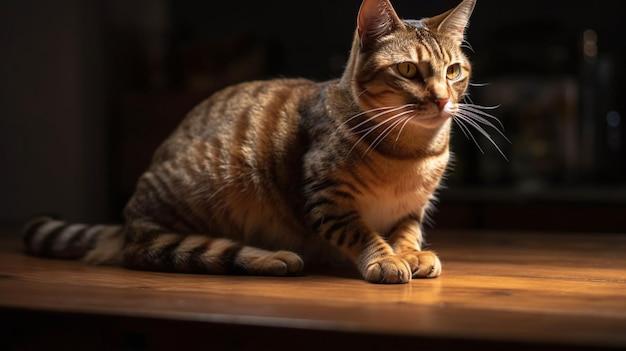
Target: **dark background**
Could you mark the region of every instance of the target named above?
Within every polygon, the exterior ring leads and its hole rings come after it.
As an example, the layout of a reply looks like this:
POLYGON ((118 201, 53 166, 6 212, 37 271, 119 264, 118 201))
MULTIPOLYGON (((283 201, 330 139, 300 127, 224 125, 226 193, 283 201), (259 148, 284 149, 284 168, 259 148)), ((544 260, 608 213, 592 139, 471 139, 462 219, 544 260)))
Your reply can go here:
MULTIPOLYGON (((348 55, 360 0, 272 1, 63 0, 53 1, 3 0, 0 5, 0 222, 17 222, 42 211, 81 221, 116 221, 140 173, 147 167, 152 152, 193 105, 223 86, 246 80, 286 76, 325 80, 339 76, 348 55)), ((467 35, 473 50, 467 52, 474 65, 474 83, 469 95, 475 104, 500 107, 489 111, 500 119, 511 142, 495 137, 507 160, 479 133, 474 131, 478 146, 455 126, 453 148, 457 156, 434 216, 436 227, 626 232, 625 45, 621 1, 540 0, 516 1, 478 0, 467 35)), ((438 14, 458 4, 453 0, 397 0, 392 2, 402 18, 418 18, 438 14)))

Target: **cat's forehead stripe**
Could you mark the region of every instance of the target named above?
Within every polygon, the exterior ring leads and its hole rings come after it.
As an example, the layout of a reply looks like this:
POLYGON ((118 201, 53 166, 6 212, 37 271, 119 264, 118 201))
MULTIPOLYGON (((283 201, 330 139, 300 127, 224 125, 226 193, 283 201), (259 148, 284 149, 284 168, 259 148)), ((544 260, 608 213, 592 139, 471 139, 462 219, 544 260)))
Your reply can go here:
POLYGON ((420 45, 416 45, 414 50, 411 50, 410 54, 414 62, 423 63, 435 61, 440 61, 445 60, 446 55, 440 47, 435 43, 434 44, 422 42, 420 45))
POLYGON ((443 60, 445 57, 444 51, 437 41, 430 32, 426 32, 423 36, 423 38, 422 42, 424 43, 424 47, 428 50, 433 58, 439 60, 443 60))
POLYGON ((420 62, 433 59, 438 60, 444 60, 451 59, 449 55, 442 47, 430 31, 422 27, 411 26, 411 28, 415 30, 415 34, 420 44, 415 47, 415 50, 411 50, 409 54, 414 62, 420 62))

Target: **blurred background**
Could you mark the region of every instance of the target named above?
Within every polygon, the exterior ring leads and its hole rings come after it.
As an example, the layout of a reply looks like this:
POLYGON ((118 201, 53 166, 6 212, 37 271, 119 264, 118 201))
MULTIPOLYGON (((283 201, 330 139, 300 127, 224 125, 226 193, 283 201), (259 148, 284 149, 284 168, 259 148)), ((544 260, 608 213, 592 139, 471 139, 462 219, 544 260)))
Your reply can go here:
MULTIPOLYGON (((194 105, 218 89, 240 81, 277 77, 304 77, 322 81, 340 76, 348 55, 360 0, 273 1, 151 0, 67 0, 45 1, 2 0, 0 4, 0 222, 17 222, 37 213, 55 213, 70 219, 84 221, 117 221, 140 173, 148 166, 152 152, 194 105)), ((530 0, 522 1, 478 0, 467 35, 473 50, 467 52, 475 68, 470 97, 475 104, 499 107, 487 111, 500 119, 509 142, 487 127, 504 156, 481 133, 473 132, 475 141, 455 125, 453 144, 456 160, 433 216, 436 228, 626 232, 626 79, 623 11, 618 0, 530 0)), ((457 4, 456 0, 394 0, 393 4, 402 18, 420 18, 441 13, 457 4)))

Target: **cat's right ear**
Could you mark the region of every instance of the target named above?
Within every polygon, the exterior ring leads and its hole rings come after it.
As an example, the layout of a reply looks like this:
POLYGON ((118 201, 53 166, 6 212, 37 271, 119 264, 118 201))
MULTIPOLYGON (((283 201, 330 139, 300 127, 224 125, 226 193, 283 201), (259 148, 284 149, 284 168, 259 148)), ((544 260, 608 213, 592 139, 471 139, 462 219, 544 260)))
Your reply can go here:
POLYGON ((443 14, 430 18, 426 19, 426 24, 439 31, 452 37, 460 45, 464 39, 464 34, 469 22, 469 18, 475 6, 475 0, 463 0, 459 5, 443 14))
POLYGON ((362 48, 366 47, 378 38, 390 33, 403 25, 392 6, 389 0, 364 0, 361 5, 358 16, 357 25, 357 31, 362 48))

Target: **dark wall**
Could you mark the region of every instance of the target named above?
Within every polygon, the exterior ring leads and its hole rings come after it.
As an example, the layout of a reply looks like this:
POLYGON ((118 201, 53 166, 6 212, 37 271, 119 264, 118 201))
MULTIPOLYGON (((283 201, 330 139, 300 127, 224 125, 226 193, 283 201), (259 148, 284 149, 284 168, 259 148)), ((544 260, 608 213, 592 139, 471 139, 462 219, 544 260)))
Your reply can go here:
POLYGON ((107 192, 105 135, 107 115, 106 86, 103 79, 106 54, 103 49, 102 19, 97 1, 68 0, 35 2, 6 0, 0 4, 0 220, 17 220, 34 213, 53 212, 91 219, 101 217, 107 210, 107 192))
MULTIPOLYGON (((229 1, 69 0, 30 2, 7 0, 0 3, 0 161, 2 166, 0 220, 17 220, 37 212, 52 212, 80 220, 116 220, 138 174, 146 167, 152 151, 190 107, 218 88, 243 80, 284 76, 325 80, 340 74, 348 54, 360 1, 319 0, 314 2, 286 1, 229 1)), ((475 132, 485 155, 457 129, 455 133, 456 169, 450 176, 451 187, 482 187, 540 191, 557 187, 593 189, 611 187, 606 193, 624 190, 625 139, 623 69, 625 43, 619 1, 543 0, 516 1, 478 0, 467 36, 475 52, 469 52, 475 69, 475 82, 492 84, 488 87, 472 87, 471 95, 475 103, 503 105, 491 112, 502 120, 512 144, 498 140, 508 161, 475 132), (585 59, 583 52, 583 33, 591 28, 597 37, 597 56, 585 59)), ((452 0, 393 0, 400 17, 417 18, 442 12, 458 3, 452 0)))

